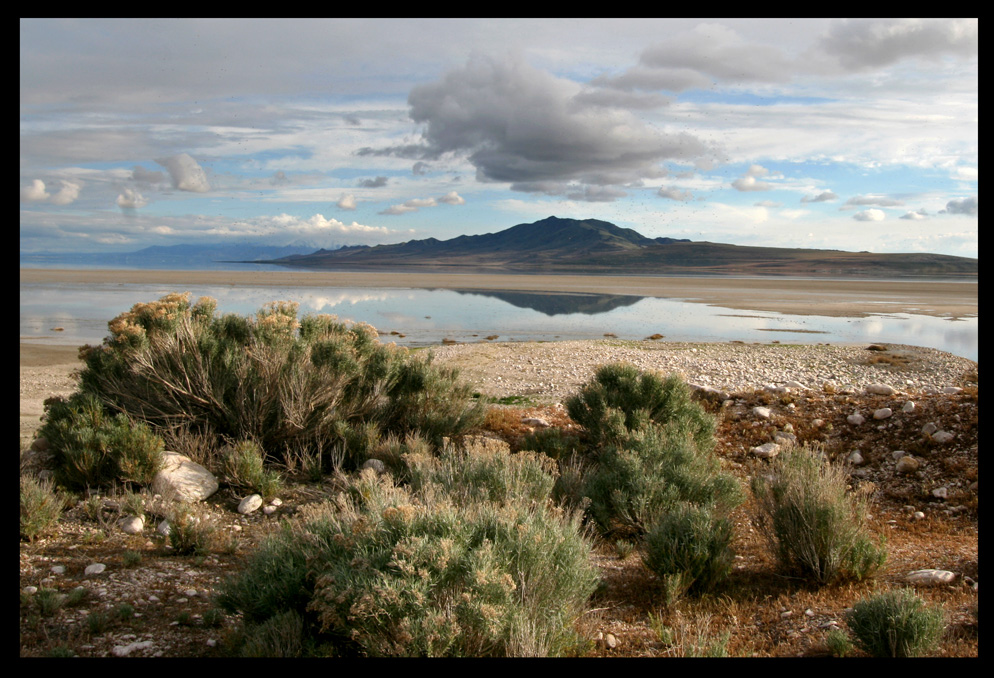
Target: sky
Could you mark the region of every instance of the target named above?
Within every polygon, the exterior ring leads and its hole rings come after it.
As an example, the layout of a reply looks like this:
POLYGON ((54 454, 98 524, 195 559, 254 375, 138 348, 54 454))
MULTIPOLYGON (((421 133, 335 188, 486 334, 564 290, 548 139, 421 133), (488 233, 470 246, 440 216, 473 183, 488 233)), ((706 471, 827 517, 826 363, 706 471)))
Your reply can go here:
POLYGON ((551 216, 605 220, 644 234, 743 245, 978 256, 978 19, 449 19, 20 19, 20 252, 126 252, 153 245, 232 242, 329 248, 490 233, 551 216))

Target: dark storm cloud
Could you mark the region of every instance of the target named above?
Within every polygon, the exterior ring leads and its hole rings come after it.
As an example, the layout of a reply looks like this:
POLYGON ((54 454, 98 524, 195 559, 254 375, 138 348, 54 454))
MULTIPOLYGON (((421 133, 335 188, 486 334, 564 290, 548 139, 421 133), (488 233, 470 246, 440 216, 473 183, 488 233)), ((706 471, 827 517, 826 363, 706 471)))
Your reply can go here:
POLYGON ((588 191, 583 186, 625 185, 662 173, 660 163, 666 160, 690 160, 714 153, 712 149, 691 134, 664 134, 602 98, 593 106, 594 93, 582 92, 578 85, 533 68, 521 59, 510 57, 500 60, 480 56, 472 58, 465 67, 451 71, 438 81, 414 87, 408 98, 412 120, 424 125, 423 144, 359 151, 364 155, 382 154, 429 159, 448 153, 465 154, 477 170, 478 180, 508 182, 518 190, 562 193, 567 182, 573 194, 595 196, 600 199, 624 194, 620 191, 588 191), (548 185, 552 190, 536 189, 548 185))

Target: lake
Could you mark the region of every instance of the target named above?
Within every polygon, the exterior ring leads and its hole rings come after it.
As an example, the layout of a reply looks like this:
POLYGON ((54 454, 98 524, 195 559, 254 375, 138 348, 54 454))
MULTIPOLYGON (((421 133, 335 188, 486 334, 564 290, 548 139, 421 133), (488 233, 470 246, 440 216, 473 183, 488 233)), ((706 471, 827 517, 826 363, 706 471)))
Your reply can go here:
MULTIPOLYGON (((491 290, 349 287, 199 285, 184 286, 194 297, 209 296, 217 298, 219 311, 249 315, 271 300, 291 300, 300 303, 300 313, 330 313, 346 320, 367 322, 382 332, 382 340, 409 346, 437 345, 445 339, 462 342, 485 341, 496 334, 496 341, 543 341, 604 338, 607 334, 636 341, 659 333, 662 341, 820 343, 899 343, 931 347, 978 361, 978 316, 948 318, 922 314, 886 312, 858 317, 839 317, 738 309, 678 299, 620 294, 554 293, 491 290)), ((20 334, 23 339, 63 344, 99 343, 107 334, 107 322, 136 303, 154 300, 177 289, 172 285, 139 283, 88 284, 22 283, 20 287, 20 334)))

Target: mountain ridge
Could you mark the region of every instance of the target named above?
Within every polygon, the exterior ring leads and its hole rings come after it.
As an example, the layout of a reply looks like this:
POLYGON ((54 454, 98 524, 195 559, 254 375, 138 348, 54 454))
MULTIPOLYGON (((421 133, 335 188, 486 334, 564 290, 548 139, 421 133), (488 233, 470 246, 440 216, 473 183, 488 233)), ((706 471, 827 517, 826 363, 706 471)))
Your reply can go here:
POLYGON ((348 247, 257 262, 312 269, 380 269, 389 268, 528 273, 599 274, 730 274, 828 276, 940 276, 973 277, 978 275, 978 259, 923 253, 875 253, 736 245, 663 237, 649 238, 636 231, 596 219, 580 220, 551 216, 536 222, 519 224, 499 232, 477 235, 462 235, 445 241, 432 238, 385 245, 348 247))

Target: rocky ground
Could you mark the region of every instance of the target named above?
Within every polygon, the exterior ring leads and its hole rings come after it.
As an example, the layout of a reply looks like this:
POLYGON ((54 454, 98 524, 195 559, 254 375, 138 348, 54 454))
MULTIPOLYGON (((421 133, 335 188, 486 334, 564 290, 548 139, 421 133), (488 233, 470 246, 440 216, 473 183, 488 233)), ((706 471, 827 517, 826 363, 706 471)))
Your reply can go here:
MULTIPOLYGON (((778 575, 767 547, 754 527, 751 502, 736 512, 736 567, 726 587, 717 595, 664 608, 655 582, 625 546, 598 542, 595 557, 605 581, 577 628, 589 642, 583 656, 682 656, 717 647, 734 656, 827 656, 826 634, 834 628, 845 629, 844 612, 858 600, 886 587, 912 586, 921 597, 944 608, 948 624, 939 656, 978 657, 978 364, 943 353, 906 346, 792 346, 773 344, 678 344, 606 341, 539 344, 486 343, 437 347, 436 361, 457 366, 482 394, 497 402, 487 420, 488 434, 501 437, 514 448, 537 426, 573 426, 559 402, 604 363, 625 360, 645 369, 679 372, 700 388, 702 402, 720 417, 717 450, 725 466, 745 482, 769 463, 755 450, 777 439, 820 444, 830 458, 849 463, 853 488, 871 497, 871 530, 887 538, 888 562, 874 581, 814 589, 778 575), (908 575, 927 568, 952 572, 952 580, 936 584, 910 583, 908 575), (866 393, 871 383, 892 387, 889 394, 866 393)), ((122 497, 77 498, 52 534, 20 546, 20 655, 224 657, 238 620, 217 615, 210 600, 217 583, 240 567, 256 545, 280 521, 332 489, 320 484, 290 481, 278 507, 242 516, 235 510, 241 497, 225 487, 204 503, 218 526, 217 546, 207 556, 176 556, 151 526, 139 535, 126 535, 117 525, 122 497)), ((68 368, 35 370, 21 368, 22 441, 33 437, 23 402, 73 390, 68 368)))

